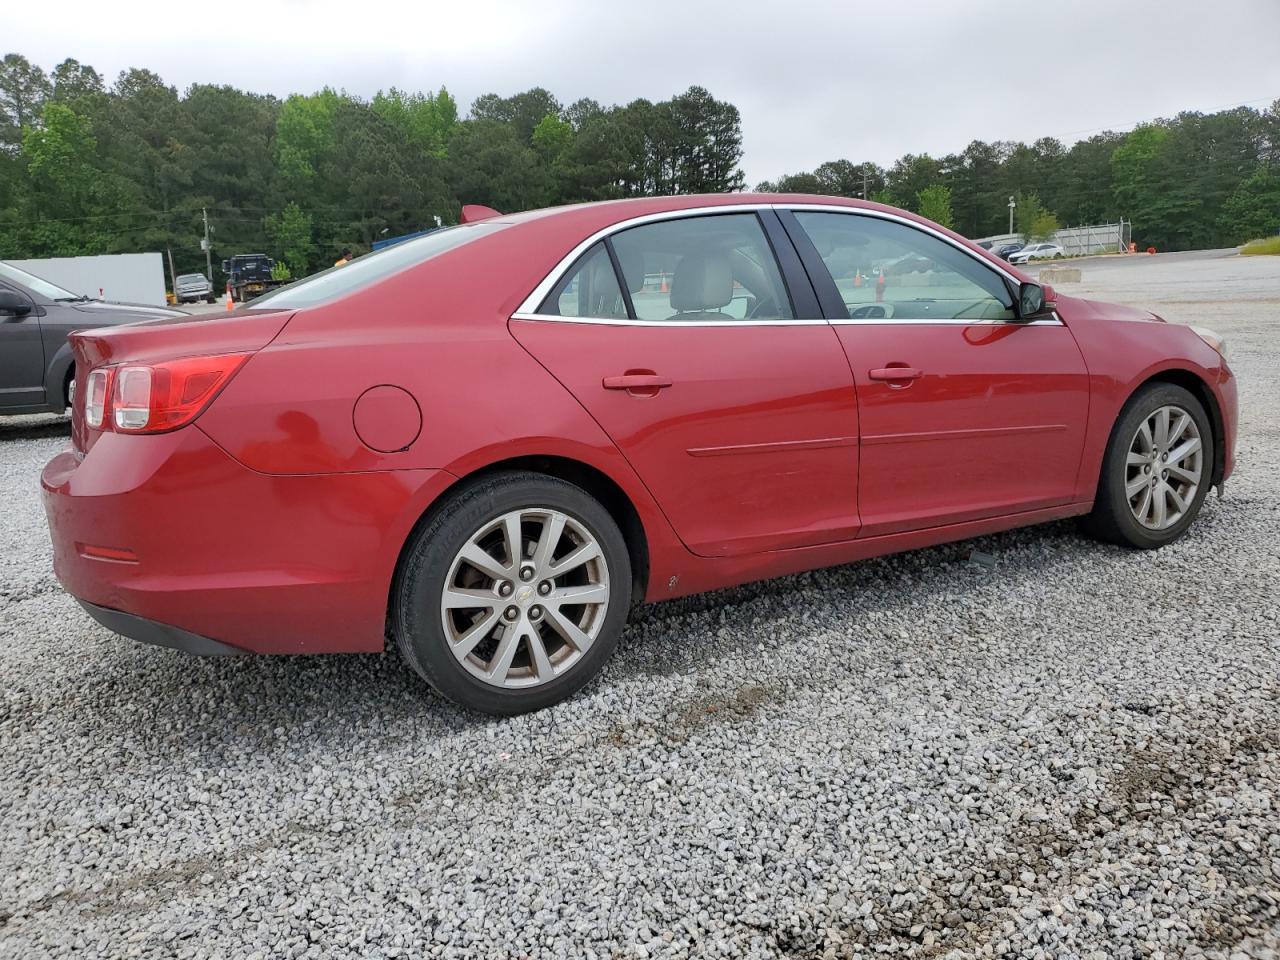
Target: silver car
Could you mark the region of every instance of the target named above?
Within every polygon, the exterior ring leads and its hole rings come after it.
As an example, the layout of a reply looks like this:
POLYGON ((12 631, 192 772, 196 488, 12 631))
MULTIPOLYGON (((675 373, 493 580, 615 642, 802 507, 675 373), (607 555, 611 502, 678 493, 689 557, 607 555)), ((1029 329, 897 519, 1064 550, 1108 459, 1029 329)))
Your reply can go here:
POLYGON ((215 299, 210 281, 204 275, 196 273, 177 276, 175 283, 175 298, 180 303, 192 303, 202 300, 212 304, 215 299))
POLYGON ((61 413, 70 405, 74 387, 72 354, 66 338, 72 331, 166 317, 186 317, 184 310, 94 300, 74 293, 0 260, 0 415, 52 412, 61 413))

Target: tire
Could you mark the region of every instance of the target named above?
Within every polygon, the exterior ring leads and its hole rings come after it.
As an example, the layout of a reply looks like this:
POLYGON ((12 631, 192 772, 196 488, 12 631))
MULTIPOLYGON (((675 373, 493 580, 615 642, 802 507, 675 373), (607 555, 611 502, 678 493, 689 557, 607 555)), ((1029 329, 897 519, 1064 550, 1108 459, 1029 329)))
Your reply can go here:
POLYGON ((459 704, 489 714, 512 715, 540 709, 575 694, 597 674, 614 649, 630 612, 632 577, 628 548, 616 523, 603 506, 578 486, 556 478, 529 472, 508 472, 487 477, 450 495, 412 537, 393 590, 392 629, 404 661, 440 693, 459 704), (514 560, 509 545, 519 528, 520 556, 514 560), (590 603, 574 604, 560 598, 591 598, 590 603))
POLYGON ((1093 511, 1081 521, 1085 532, 1098 539, 1137 549, 1157 549, 1180 538, 1195 520, 1212 483, 1215 446, 1211 423, 1202 403, 1185 388, 1172 384, 1155 382, 1140 388, 1123 408, 1110 437, 1101 470, 1093 511), (1180 414, 1185 413, 1191 422, 1162 445, 1158 439, 1160 411, 1171 410, 1167 431, 1173 433, 1181 423, 1180 414), (1171 465, 1160 453, 1178 455, 1192 439, 1200 442, 1197 450, 1171 465), (1145 452, 1145 442, 1138 434, 1145 425, 1152 440, 1150 453, 1145 452), (1192 491, 1186 477, 1193 474, 1199 477, 1192 491), (1179 497, 1171 497, 1165 490, 1171 486, 1179 497), (1192 469, 1194 452, 1200 454, 1192 469), (1131 501, 1128 491, 1136 491, 1131 501), (1131 451, 1136 459, 1130 462, 1131 451))

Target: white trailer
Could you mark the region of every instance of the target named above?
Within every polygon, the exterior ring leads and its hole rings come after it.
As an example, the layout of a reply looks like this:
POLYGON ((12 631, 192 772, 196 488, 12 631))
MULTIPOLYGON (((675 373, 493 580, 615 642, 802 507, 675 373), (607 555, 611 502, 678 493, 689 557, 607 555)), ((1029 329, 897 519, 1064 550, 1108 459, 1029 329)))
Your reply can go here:
POLYGON ((160 252, 18 260, 7 261, 23 270, 45 279, 74 293, 97 299, 162 306, 166 303, 166 288, 163 261, 160 252))

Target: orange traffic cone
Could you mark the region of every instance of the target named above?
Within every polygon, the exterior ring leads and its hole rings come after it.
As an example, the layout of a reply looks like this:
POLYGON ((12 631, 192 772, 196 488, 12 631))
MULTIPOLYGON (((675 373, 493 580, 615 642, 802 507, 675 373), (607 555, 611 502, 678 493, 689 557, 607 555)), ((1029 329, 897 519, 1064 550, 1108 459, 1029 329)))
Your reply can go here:
POLYGON ((855 274, 853 284, 855 288, 859 288, 863 285, 863 281, 859 269, 855 274))
POLYGON ((228 282, 226 289, 225 307, 227 311, 234 311, 234 305, 231 284, 228 282))
POLYGON ((661 283, 659 293, 669 293, 669 286, 665 272, 661 274, 661 283))
POLYGON ((882 302, 884 297, 884 293, 886 282, 885 275, 882 269, 879 275, 876 285, 876 302, 882 302))

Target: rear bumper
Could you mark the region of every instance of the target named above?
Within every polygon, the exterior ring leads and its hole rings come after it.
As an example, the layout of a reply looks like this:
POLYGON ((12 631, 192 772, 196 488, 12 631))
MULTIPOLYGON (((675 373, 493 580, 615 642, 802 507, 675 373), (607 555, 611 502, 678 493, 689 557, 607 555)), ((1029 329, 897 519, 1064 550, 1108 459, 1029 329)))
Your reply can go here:
POLYGON ((245 468, 194 425, 168 434, 144 436, 101 435, 85 455, 69 448, 53 458, 42 473, 43 497, 53 545, 54 571, 64 588, 111 630, 146 641, 201 652, 311 653, 374 652, 383 650, 390 584, 399 552, 419 515, 451 478, 440 471, 416 470, 300 476, 265 475, 245 468))
POLYGON ((209 656, 243 654, 245 651, 175 627, 100 606, 80 599, 79 604, 99 623, 119 635, 145 643, 179 650, 196 655, 209 656))

